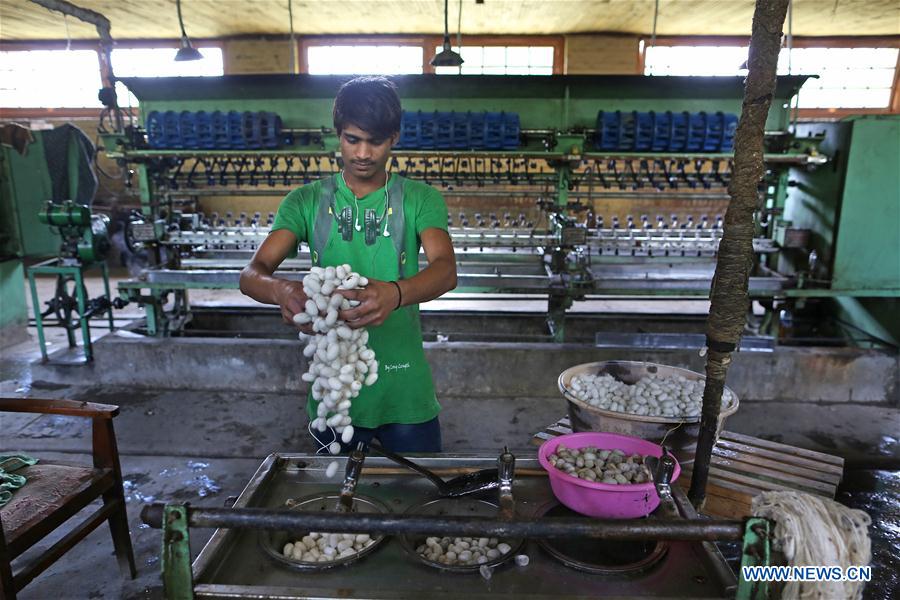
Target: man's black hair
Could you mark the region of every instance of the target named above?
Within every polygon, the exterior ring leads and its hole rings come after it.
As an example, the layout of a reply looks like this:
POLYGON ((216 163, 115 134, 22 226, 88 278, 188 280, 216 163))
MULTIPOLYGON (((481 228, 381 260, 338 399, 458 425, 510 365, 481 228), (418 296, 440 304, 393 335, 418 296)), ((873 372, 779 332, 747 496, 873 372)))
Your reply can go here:
POLYGON ((401 120, 401 105, 395 84, 388 78, 381 76, 362 76, 353 79, 342 85, 334 101, 333 112, 334 125, 339 135, 346 126, 354 125, 376 138, 386 139, 399 132, 401 120))

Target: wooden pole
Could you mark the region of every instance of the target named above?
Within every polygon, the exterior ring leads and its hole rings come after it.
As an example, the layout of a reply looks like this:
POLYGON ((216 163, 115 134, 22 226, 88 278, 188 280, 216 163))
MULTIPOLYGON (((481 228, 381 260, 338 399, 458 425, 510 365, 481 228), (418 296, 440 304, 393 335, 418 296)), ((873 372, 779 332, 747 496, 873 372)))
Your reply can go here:
POLYGON ((728 366, 742 335, 750 303, 748 291, 750 273, 753 263, 752 241, 755 227, 754 214, 758 208, 759 186, 765 172, 763 156, 765 124, 775 89, 778 57, 781 46, 782 32, 789 0, 756 0, 742 110, 735 136, 733 174, 729 189, 731 200, 725 216, 723 235, 718 251, 716 268, 711 291, 711 304, 706 333, 708 350, 701 422, 689 497, 694 505, 700 509, 704 501, 710 461, 728 366))

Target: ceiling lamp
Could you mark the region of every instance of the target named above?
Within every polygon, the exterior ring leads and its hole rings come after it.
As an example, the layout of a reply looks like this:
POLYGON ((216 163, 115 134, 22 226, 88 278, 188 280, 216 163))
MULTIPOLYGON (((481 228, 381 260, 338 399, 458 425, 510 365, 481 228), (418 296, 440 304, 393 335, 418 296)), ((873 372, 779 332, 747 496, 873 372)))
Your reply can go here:
POLYGON ((178 19, 181 31, 181 46, 177 52, 174 59, 176 61, 187 61, 202 60, 203 56, 198 50, 193 47, 185 31, 181 9, 181 0, 176 0, 178 19))
POLYGON ((448 19, 448 0, 445 0, 444 17, 445 27, 443 43, 443 47, 441 51, 435 55, 430 64, 435 67, 460 67, 464 61, 460 55, 452 50, 449 34, 448 19))

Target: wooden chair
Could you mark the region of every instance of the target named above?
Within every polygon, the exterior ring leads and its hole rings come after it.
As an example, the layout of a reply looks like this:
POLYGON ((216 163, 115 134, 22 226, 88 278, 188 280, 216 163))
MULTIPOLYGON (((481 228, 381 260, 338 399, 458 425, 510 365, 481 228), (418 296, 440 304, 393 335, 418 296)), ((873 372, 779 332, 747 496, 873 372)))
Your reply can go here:
POLYGON ((104 521, 108 521, 115 551, 121 571, 134 579, 136 571, 128 524, 119 459, 112 419, 119 413, 118 406, 66 400, 48 400, 28 398, 0 398, 0 412, 34 413, 83 417, 92 419, 93 467, 55 461, 42 461, 15 471, 28 479, 26 485, 13 493, 11 501, 0 509, 0 597, 14 600, 19 591, 104 521), (61 538, 48 549, 13 573, 11 565, 12 561, 98 498, 102 498, 103 505, 61 538))

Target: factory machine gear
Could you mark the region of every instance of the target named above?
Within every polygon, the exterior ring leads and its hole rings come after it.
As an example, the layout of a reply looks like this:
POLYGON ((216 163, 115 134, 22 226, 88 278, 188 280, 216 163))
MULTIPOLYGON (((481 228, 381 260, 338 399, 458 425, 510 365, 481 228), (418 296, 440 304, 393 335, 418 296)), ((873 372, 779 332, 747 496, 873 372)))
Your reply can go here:
POLYGON ((109 220, 106 215, 92 213, 89 207, 67 200, 60 203, 49 202, 38 215, 39 221, 57 231, 61 240, 58 256, 35 265, 27 269, 33 304, 37 331, 43 360, 47 362, 48 356, 44 332, 45 318, 53 316, 56 320, 56 325, 66 329, 69 347, 77 347, 75 332, 81 329, 84 360, 91 361, 92 351, 89 323, 91 318, 106 313, 111 331, 114 327, 112 308, 125 306, 125 302, 118 298, 111 301, 107 266, 105 260, 110 248, 108 233, 109 220), (95 298, 90 298, 85 285, 85 271, 92 268, 101 269, 105 293, 95 298), (55 296, 43 304, 39 302, 36 281, 37 275, 56 275, 55 296))
MULTIPOLYGON (((729 197, 733 135, 742 95, 741 78, 644 77, 640 76, 456 77, 400 76, 396 78, 404 108, 400 141, 388 166, 393 172, 429 183, 443 192, 450 213, 448 227, 458 258, 458 292, 527 299, 546 298, 546 332, 559 342, 566 338, 566 312, 574 303, 593 298, 707 298, 729 197)), ((103 138, 107 154, 138 174, 142 206, 126 237, 149 252, 152 264, 139 278, 119 283, 119 294, 141 304, 147 312, 146 334, 176 334, 190 318, 189 289, 237 289, 239 272, 269 232, 278 200, 295 187, 335 173, 341 168, 337 134, 331 127, 331 102, 344 78, 302 76, 228 76, 219 78, 122 80, 140 100, 144 127, 103 138), (220 111, 222 98, 241 98, 243 111, 220 111), (175 296, 175 311, 163 309, 170 294, 175 296)), ((819 149, 824 137, 812 129, 800 137, 790 123, 789 103, 806 77, 780 77, 766 129, 765 152, 766 175, 760 190, 750 295, 767 310, 759 333, 777 334, 779 312, 814 298, 862 295, 869 290, 837 288, 811 268, 817 238, 791 222, 799 212, 789 204, 788 189, 795 178, 829 162, 819 149)), ((296 258, 283 262, 278 276, 300 279, 312 264, 305 244, 296 258)))

